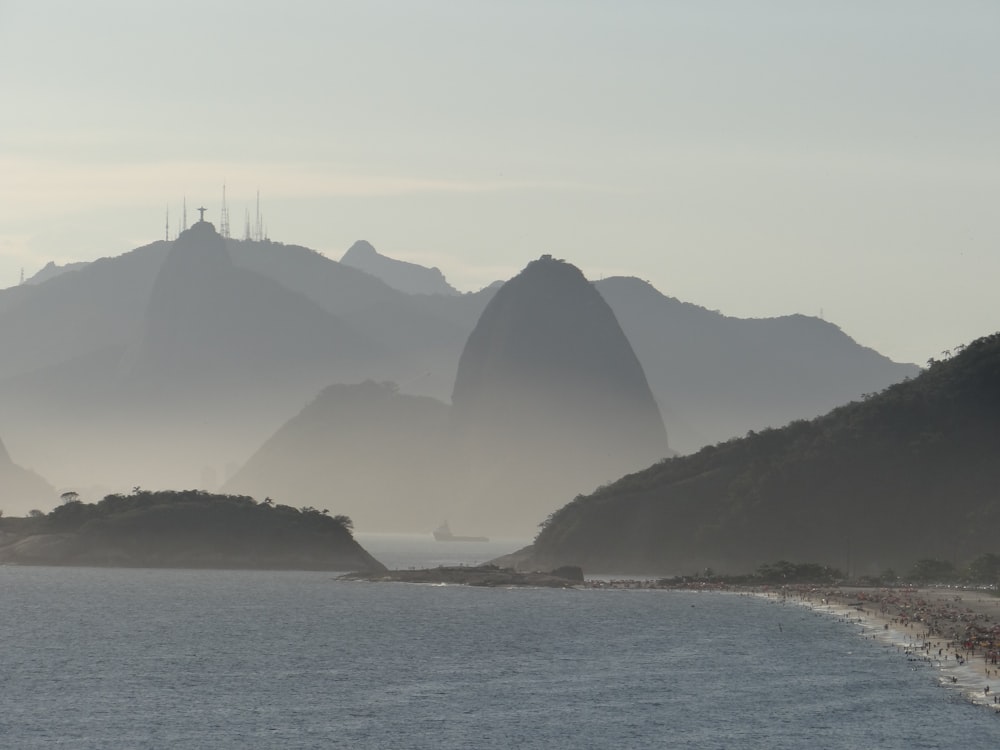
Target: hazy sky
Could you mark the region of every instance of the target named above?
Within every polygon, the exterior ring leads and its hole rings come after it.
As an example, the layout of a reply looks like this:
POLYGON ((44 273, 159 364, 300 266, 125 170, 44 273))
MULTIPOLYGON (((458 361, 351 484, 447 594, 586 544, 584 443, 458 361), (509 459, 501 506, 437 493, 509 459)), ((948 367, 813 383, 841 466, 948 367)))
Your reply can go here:
POLYGON ((666 294, 734 315, 823 314, 859 341, 897 359, 916 362, 1000 328, 1000 1, 717 1, 712 2, 544 0, 191 2, 0 0, 0 287, 16 285, 21 268, 30 276, 50 259, 60 263, 114 255, 163 237, 166 207, 175 225, 186 195, 189 224, 202 204, 218 226, 222 184, 226 182, 235 237, 258 190, 271 239, 309 246, 338 259, 354 240, 367 239, 386 255, 438 266, 457 287, 469 290, 512 275, 543 252, 566 258, 592 278, 621 273, 645 278, 666 294))

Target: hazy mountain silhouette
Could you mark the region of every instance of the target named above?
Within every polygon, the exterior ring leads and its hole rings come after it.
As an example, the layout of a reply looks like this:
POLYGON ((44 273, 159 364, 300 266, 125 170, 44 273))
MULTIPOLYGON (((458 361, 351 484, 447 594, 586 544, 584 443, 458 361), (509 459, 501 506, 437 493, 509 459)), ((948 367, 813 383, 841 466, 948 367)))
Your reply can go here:
POLYGON ((435 267, 429 268, 414 263, 393 259, 378 253, 368 241, 360 240, 352 245, 341 259, 341 263, 364 271, 382 280, 395 289, 411 294, 432 294, 455 295, 459 293, 447 281, 439 269, 435 267))
POLYGON ((381 280, 361 270, 328 259, 312 250, 268 242, 230 241, 229 248, 235 264, 277 280, 285 286, 304 295, 341 319, 388 354, 387 358, 366 374, 374 379, 398 382, 405 391, 445 399, 450 397, 459 355, 472 327, 492 293, 488 291, 458 295, 410 295, 392 288, 381 280))
MULTIPOLYGON (((207 226, 196 225, 175 243, 161 241, 42 280, 0 291, 0 419, 25 463, 37 467, 60 486, 98 485, 123 491, 135 486, 200 486, 214 490, 233 465, 241 463, 293 414, 331 382, 397 381, 401 392, 449 399, 455 387, 460 356, 477 320, 498 291, 495 286, 470 294, 404 294, 369 274, 302 247, 267 241, 225 240, 207 226)), ((798 317, 744 322, 667 298, 637 280, 608 279, 597 284, 629 337, 663 413, 675 448, 693 449, 707 441, 820 412, 834 401, 876 390, 916 369, 892 364, 821 321, 798 317)), ((465 502, 475 504, 480 489, 469 484, 469 491, 456 493, 465 502)))
POLYGON ((50 509, 57 501, 57 492, 47 481, 34 472, 21 467, 13 462, 2 440, 0 440, 0 510, 5 515, 24 515, 33 509, 50 509))
POLYGON ((753 430, 786 424, 794 419, 809 418, 919 373, 916 365, 896 363, 873 350, 860 346, 833 324, 801 314, 767 319, 738 319, 663 295, 648 283, 635 278, 613 277, 594 284, 613 310, 636 353, 662 408, 674 448, 683 453, 753 430))
POLYGON ((663 425, 639 363, 606 303, 574 266, 543 257, 501 288, 486 308, 463 351, 451 409, 440 401, 398 394, 391 384, 332 385, 266 443, 225 487, 229 491, 285 497, 325 497, 366 527, 396 530, 427 530, 444 516, 477 533, 527 535, 558 500, 654 462, 669 452, 663 425))
POLYGON ((32 276, 24 280, 24 284, 38 284, 63 273, 81 269, 89 265, 89 262, 76 262, 59 265, 51 261, 32 276))
MULTIPOLYGON (((42 283, 0 289, 0 345, 7 354, 0 362, 0 381, 23 375, 52 382, 45 388, 77 391, 94 365, 86 359, 100 359, 92 379, 106 379, 116 370, 108 362, 117 359, 141 335, 157 274, 173 243, 160 241, 113 258, 104 258, 84 266, 76 273, 63 273, 42 283)), ((476 318, 486 303, 489 293, 444 297, 406 295, 369 274, 337 262, 307 248, 266 241, 225 240, 232 265, 274 280, 333 314, 376 347, 392 354, 369 374, 411 383, 411 390, 446 398, 450 395, 459 354, 476 318)))
MULTIPOLYGON (((276 425, 330 381, 355 380, 369 373, 382 355, 379 346, 313 301, 274 280, 232 263, 225 241, 208 222, 198 222, 179 236, 162 264, 150 294, 139 335, 118 360, 112 380, 115 386, 106 403, 107 411, 131 423, 121 429, 122 435, 134 434, 143 422, 150 426, 142 432, 142 453, 133 456, 128 447, 116 447, 117 434, 108 447, 111 456, 130 455, 129 465, 143 476, 156 476, 156 466, 186 466, 188 482, 199 476, 203 466, 241 460, 276 425)), ((163 473, 158 482, 168 484, 169 473, 163 473)))
POLYGON ((525 534, 563 499, 646 466, 670 453, 664 426, 640 364, 607 303, 576 267, 545 255, 502 286, 485 309, 462 352, 453 393, 453 421, 466 467, 465 495, 453 516, 468 527, 478 520, 493 534, 497 530, 525 534))
MULTIPOLYGON (((116 263, 96 263, 78 272, 55 277, 11 309, 11 317, 30 315, 21 332, 59 324, 78 332, 75 347, 62 362, 12 375, 0 387, 0 407, 5 418, 18 427, 18 437, 67 472, 63 483, 114 483, 113 476, 123 477, 122 484, 194 484, 208 465, 218 476, 222 465, 243 459, 279 423, 331 381, 358 379, 380 368, 381 346, 302 294, 230 261, 226 241, 205 221, 184 232, 174 243, 162 243, 156 258, 125 256, 116 263), (81 307, 82 326, 71 320, 74 307, 81 307), (109 331, 97 330, 107 318, 114 322, 109 331), (40 313, 44 302, 53 303, 48 316, 40 313), (52 293, 65 284, 70 289, 64 294, 52 293)), ((373 278, 372 285, 398 295, 373 278)), ((29 349, 30 339, 14 342, 29 349)))
POLYGON ((1000 429, 1000 333, 971 343, 953 358, 932 365, 920 375, 810 421, 799 420, 783 428, 762 431, 659 464, 566 505, 556 513, 521 560, 528 567, 576 563, 591 571, 685 574, 707 567, 744 573, 778 559, 826 564, 849 573, 879 573, 890 567, 904 572, 918 559, 939 559, 961 563, 997 550, 996 534, 1000 513, 996 488, 1000 482, 1000 429))
POLYGON ((220 398, 235 385, 243 391, 257 386, 268 389, 300 382, 315 391, 319 385, 339 377, 358 377, 379 352, 338 318, 310 300, 273 280, 232 264, 225 240, 209 222, 198 222, 179 236, 160 268, 150 296, 139 341, 122 362, 121 378, 137 386, 155 390, 160 398, 172 392, 191 399, 193 389, 200 397, 220 398))
POLYGON ((37 284, 25 284, 0 291, 0 347, 6 354, 0 361, 0 380, 68 363, 78 358, 128 344, 138 333, 159 268, 171 245, 161 240, 114 258, 102 258, 71 273, 63 273, 37 284))
POLYGON ((384 282, 305 248, 270 242, 224 240, 229 260, 222 251, 222 239, 207 225, 191 227, 176 243, 158 242, 115 258, 105 258, 37 285, 23 285, 0 291, 0 343, 9 355, 0 362, 0 417, 30 460, 60 474, 60 484, 99 484, 112 487, 193 485, 203 477, 216 477, 204 486, 213 490, 229 465, 241 461, 286 419, 329 383, 373 378, 399 381, 407 391, 448 397, 463 344, 489 294, 411 296, 388 287, 384 282))
POLYGON ((301 502, 334 509, 351 517, 360 528, 429 531, 444 509, 448 483, 453 471, 453 458, 448 443, 448 404, 427 397, 399 394, 393 384, 368 381, 351 385, 337 384, 325 389, 295 417, 282 426, 226 485, 226 491, 249 493, 257 497, 269 496, 280 502, 301 502))

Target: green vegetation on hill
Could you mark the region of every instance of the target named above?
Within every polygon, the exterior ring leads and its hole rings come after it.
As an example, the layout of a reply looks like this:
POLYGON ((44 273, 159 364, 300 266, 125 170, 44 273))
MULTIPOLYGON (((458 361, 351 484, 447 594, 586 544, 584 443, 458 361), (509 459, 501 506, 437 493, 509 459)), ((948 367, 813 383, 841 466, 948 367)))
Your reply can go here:
POLYGON ((310 507, 298 509, 266 499, 262 504, 247 496, 209 494, 198 490, 152 492, 139 490, 129 495, 110 495, 94 505, 71 499, 47 514, 35 512, 26 518, 0 518, 0 562, 16 563, 158 567, 274 568, 341 570, 382 569, 381 565, 359 546, 351 534, 351 520, 345 516, 333 516, 310 507))
POLYGON ((810 421, 800 421, 702 449, 694 455, 667 460, 572 501, 547 519, 533 546, 524 552, 522 565, 580 564, 588 571, 678 572, 707 567, 723 570, 746 570, 772 559, 811 560, 845 570, 850 575, 880 572, 890 567, 907 570, 919 559, 968 560, 996 548, 1000 503, 1000 333, 975 341, 945 361, 932 361, 920 375, 810 421))

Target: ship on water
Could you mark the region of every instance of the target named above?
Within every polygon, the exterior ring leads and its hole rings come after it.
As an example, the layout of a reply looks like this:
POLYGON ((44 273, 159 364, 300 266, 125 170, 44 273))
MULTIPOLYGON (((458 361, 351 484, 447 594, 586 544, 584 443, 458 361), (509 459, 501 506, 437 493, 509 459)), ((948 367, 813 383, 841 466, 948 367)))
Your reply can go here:
POLYGON ((433 535, 436 541, 443 542, 488 542, 490 538, 483 536, 466 536, 453 534, 446 520, 438 528, 433 531, 433 535))

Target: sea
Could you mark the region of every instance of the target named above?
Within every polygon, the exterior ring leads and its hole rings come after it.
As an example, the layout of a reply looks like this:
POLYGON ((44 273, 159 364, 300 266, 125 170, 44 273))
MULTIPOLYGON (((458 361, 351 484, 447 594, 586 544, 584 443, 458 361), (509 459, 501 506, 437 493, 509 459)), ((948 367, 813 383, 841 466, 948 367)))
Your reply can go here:
MULTIPOLYGON (((0 574, 0 748, 130 748, 354 748, 358 749, 593 748, 770 748, 1000 748, 1000 715, 945 684, 935 668, 868 637, 855 623, 793 604, 738 594, 648 590, 489 588, 339 581, 332 573, 27 567, 3 566, 0 574)), ((514 548, 495 543, 465 545, 394 535, 358 535, 363 545, 391 567, 478 563, 514 548)))

